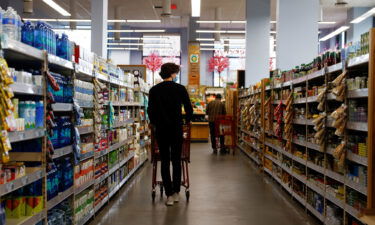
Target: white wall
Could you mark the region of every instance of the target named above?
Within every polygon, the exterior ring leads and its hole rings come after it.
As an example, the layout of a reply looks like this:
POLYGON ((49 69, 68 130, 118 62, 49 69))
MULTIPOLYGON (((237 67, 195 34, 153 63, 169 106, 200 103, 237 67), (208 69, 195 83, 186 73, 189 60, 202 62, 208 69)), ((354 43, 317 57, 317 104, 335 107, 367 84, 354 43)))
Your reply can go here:
POLYGON ((122 65, 129 65, 130 63, 130 51, 109 51, 108 59, 112 60, 113 64, 117 65, 121 64, 122 65))

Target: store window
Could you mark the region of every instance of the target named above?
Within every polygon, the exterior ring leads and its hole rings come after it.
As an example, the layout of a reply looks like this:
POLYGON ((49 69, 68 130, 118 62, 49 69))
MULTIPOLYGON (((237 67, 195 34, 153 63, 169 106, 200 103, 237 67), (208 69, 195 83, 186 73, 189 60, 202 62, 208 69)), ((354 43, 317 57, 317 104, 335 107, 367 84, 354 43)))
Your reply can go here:
POLYGON ((245 68, 245 49, 230 49, 228 52, 224 52, 220 50, 215 51, 214 55, 219 55, 217 54, 223 55, 229 58, 229 67, 225 70, 219 75, 219 73, 215 71, 213 77, 214 81, 213 82, 215 87, 226 87, 227 84, 233 84, 237 82, 237 71, 240 70, 244 70, 245 68))
MULTIPOLYGON (((162 58, 162 63, 172 62, 178 64, 176 65, 181 65, 181 38, 179 34, 170 34, 166 35, 143 35, 143 42, 144 43, 143 50, 143 59, 148 56, 155 52, 162 58)), ((154 82, 155 84, 161 81, 161 79, 159 75, 159 71, 156 71, 154 75, 154 82)), ((152 71, 146 71, 151 76, 148 76, 148 82, 152 84, 152 71)), ((179 84, 181 80, 180 77, 180 73, 177 77, 177 81, 179 84)))

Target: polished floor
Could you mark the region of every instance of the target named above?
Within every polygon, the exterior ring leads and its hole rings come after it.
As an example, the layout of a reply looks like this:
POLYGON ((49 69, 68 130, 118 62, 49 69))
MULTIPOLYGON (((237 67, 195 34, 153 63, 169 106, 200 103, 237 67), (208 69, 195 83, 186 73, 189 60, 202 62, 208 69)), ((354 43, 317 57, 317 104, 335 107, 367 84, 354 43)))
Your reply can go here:
POLYGON ((154 204, 151 199, 151 167, 149 161, 129 185, 117 194, 108 206, 106 206, 90 224, 97 225, 223 225, 315 225, 315 221, 302 210, 297 203, 270 179, 258 172, 248 158, 238 151, 235 156, 229 155, 224 156, 212 154, 207 143, 198 143, 191 146, 192 157, 190 166, 191 180, 191 195, 190 202, 186 204, 184 192, 181 192, 182 201, 172 207, 166 207, 158 194, 154 204))

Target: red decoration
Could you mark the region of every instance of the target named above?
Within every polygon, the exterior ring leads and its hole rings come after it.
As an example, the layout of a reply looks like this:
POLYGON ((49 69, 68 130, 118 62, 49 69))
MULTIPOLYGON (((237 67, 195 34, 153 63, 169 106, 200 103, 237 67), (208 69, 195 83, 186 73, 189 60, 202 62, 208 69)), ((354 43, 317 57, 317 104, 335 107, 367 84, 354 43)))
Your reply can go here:
POLYGON ((157 52, 152 52, 148 57, 144 58, 144 63, 149 70, 152 71, 153 75, 152 79, 153 79, 152 83, 154 84, 154 73, 160 69, 162 65, 163 64, 162 59, 157 52))
POLYGON ((209 71, 212 72, 218 72, 219 74, 219 85, 220 87, 221 74, 223 71, 229 67, 229 58, 224 56, 218 55, 219 56, 214 56, 210 58, 208 63, 209 67, 209 71))

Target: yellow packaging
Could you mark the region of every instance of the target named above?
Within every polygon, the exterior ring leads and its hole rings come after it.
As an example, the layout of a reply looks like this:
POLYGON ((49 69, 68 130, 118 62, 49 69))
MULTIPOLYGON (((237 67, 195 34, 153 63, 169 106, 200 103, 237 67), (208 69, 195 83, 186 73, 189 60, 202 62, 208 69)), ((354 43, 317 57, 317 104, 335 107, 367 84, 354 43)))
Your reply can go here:
POLYGON ((35 197, 33 196, 29 197, 27 197, 26 202, 26 216, 32 216, 42 211, 43 209, 43 196, 37 196, 35 197))
POLYGON ((22 217, 25 216, 25 198, 23 197, 12 197, 12 199, 6 200, 6 210, 5 208, 7 218, 15 218, 17 219, 22 217))

